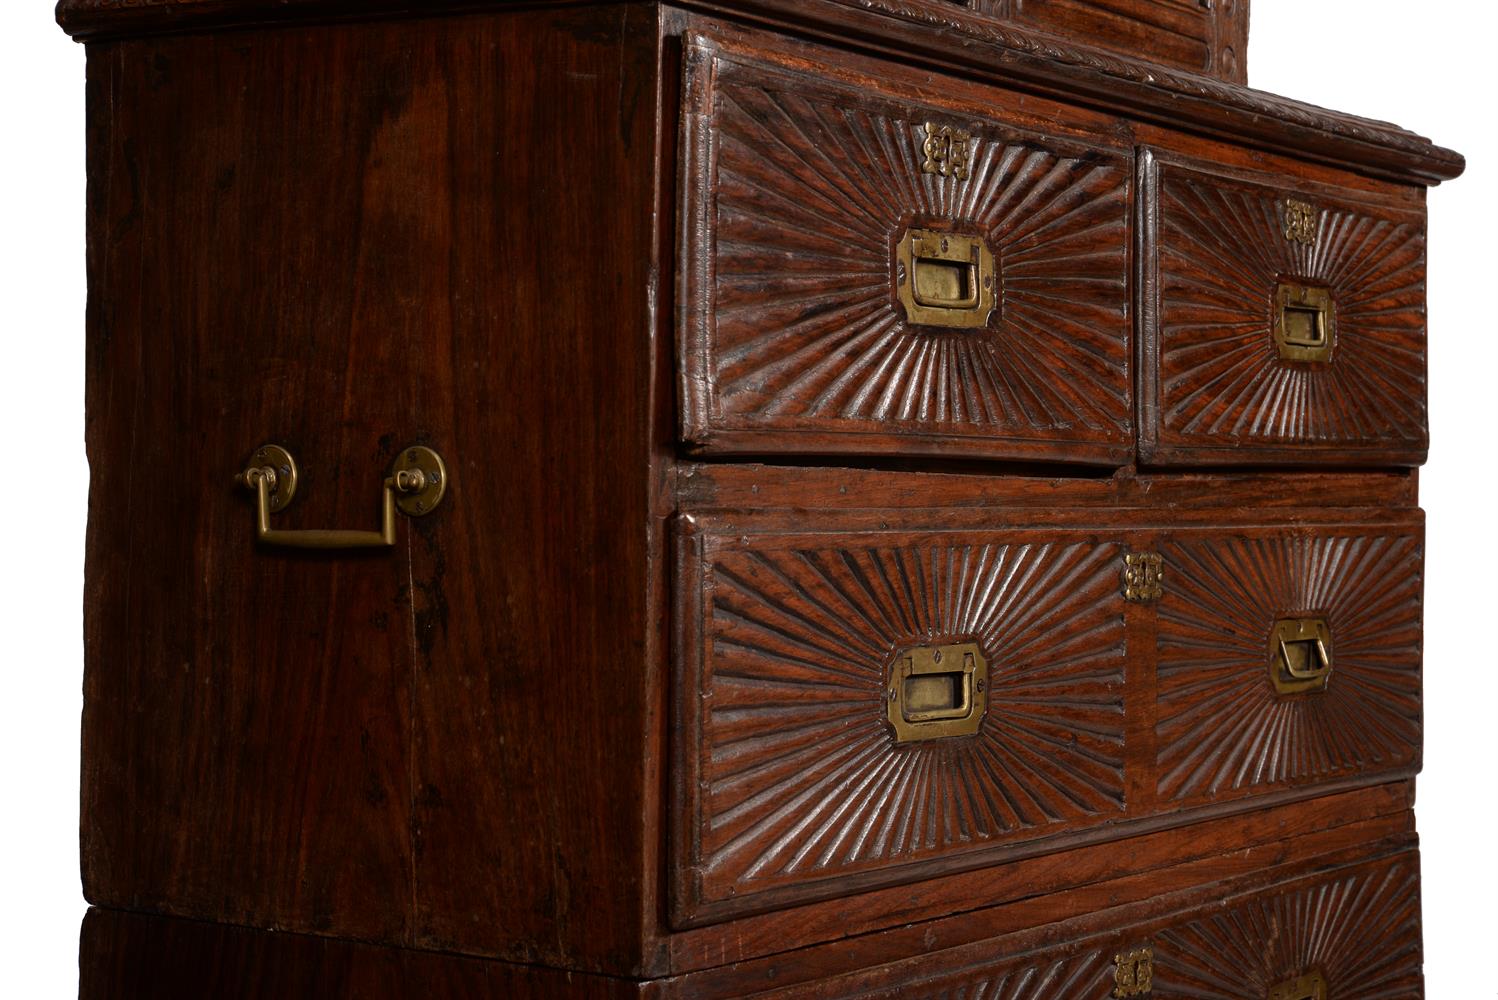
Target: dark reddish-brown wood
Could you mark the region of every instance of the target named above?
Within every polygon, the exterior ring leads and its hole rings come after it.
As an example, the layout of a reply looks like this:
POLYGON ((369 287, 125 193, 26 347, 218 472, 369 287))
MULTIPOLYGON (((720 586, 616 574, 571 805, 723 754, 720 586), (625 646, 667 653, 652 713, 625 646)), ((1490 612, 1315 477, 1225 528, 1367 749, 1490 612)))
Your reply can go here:
POLYGON ((1245 82, 1250 0, 1218 0, 1214 4, 1197 0, 988 0, 1000 14, 1008 14, 1019 22, 1068 37, 1078 38, 1157 62, 1199 72, 1209 73, 1239 83, 1245 82))
POLYGON ((890 954, 865 940, 850 950, 872 958, 867 967, 818 975, 793 956, 774 963, 750 963, 654 982, 632 982, 503 963, 97 909, 85 918, 81 951, 81 1000, 185 1000, 210 995, 228 1000, 274 995, 292 1000, 315 997, 482 998, 640 997, 644 1000, 758 996, 812 1000, 966 996, 993 990, 1020 1000, 1101 1000, 1112 995, 1118 954, 1147 945, 1158 996, 1260 997, 1277 983, 1317 969, 1346 996, 1361 996, 1386 985, 1402 996, 1419 996, 1422 986, 1417 854, 1408 835, 1395 834, 1324 854, 1312 865, 1255 855, 1256 868, 1220 868, 1213 883, 1140 885, 1137 878, 1104 883, 1064 920, 1064 903, 1041 925, 955 945, 931 931, 912 957, 888 961, 890 954))
POLYGON ((994 509, 835 514, 689 514, 681 524, 678 677, 681 827, 677 832, 676 914, 687 922, 994 862, 1006 846, 1122 835, 1144 822, 1194 806, 1355 777, 1374 782, 1415 771, 1420 747, 1419 661, 1422 540, 1417 516, 1364 527, 1360 517, 1266 528, 1263 511, 1246 523, 1220 512, 1209 527, 1170 526, 1147 512, 994 509), (900 745, 892 742, 885 720, 886 665, 902 648, 976 641, 988 663, 987 711, 976 737, 900 745), (1270 635, 1278 618, 1309 612, 1325 618, 1332 634, 1335 684, 1312 696, 1281 696, 1270 681, 1270 635), (1148 613, 1147 646, 1126 635, 1126 604, 1119 583, 1123 552, 1154 549, 1162 555, 1168 595, 1148 613), (1156 668, 1157 701, 1126 706, 1125 699, 1145 678, 1125 678, 1128 663, 1156 668))
POLYGON ((1410 203, 1411 190, 1392 186, 1358 196, 1344 184, 1324 185, 1189 164, 1148 152, 1141 161, 1144 261, 1141 292, 1140 457, 1150 464, 1420 464, 1427 455, 1424 202, 1410 203), (1326 290, 1334 310, 1332 356, 1323 363, 1280 359, 1273 335, 1276 287, 1287 280, 1326 290), (1285 219, 1289 204, 1310 209, 1312 233, 1299 241, 1286 236, 1285 219))
POLYGON ((492 996, 1107 996, 1118 951, 1153 942, 1157 995, 1263 997, 1274 982, 1320 968, 1339 997, 1366 993, 1374 975, 1402 997, 1421 994, 1412 781, 1420 763, 1422 521, 1414 466, 1425 456, 1424 186, 1460 173, 1461 158, 1405 131, 1259 94, 1240 85, 1247 2, 1166 0, 694 0, 685 4, 375 0, 62 0, 62 23, 90 41, 88 450, 93 473, 87 572, 82 861, 91 914, 82 945, 84 996, 492 996), (406 444, 429 444, 448 459, 448 499, 431 517, 399 520, 393 550, 293 553, 255 544, 250 498, 232 482, 257 444, 285 444, 303 468, 297 499, 277 527, 371 527, 389 463, 406 444), (986 327, 957 333, 903 321, 894 239, 909 226, 979 235, 996 255, 998 305, 986 327), (897 650, 972 641, 992 670, 977 734, 897 746, 881 697, 897 650), (1340 310, 1336 355, 1313 370, 1267 360, 1272 289, 1287 279, 1324 285, 1340 310), (1326 691, 1279 694, 1270 677, 1277 620, 1324 619, 1336 658, 1326 691), (928 122, 973 142, 969 176, 924 168, 928 122), (1280 213, 1288 197, 1311 203, 1315 250, 1286 247, 1280 213), (1125 594, 1125 553, 1160 556, 1162 592, 1125 594))
POLYGON ((92 191, 89 452, 94 471, 89 542, 83 853, 86 893, 95 904, 629 972, 639 968, 655 882, 649 876, 654 845, 640 807, 653 800, 650 646, 650 357, 657 24, 650 8, 636 7, 161 39, 95 49, 91 62, 92 191), (252 508, 232 480, 257 444, 284 443, 305 469, 298 504, 277 519, 286 527, 365 527, 377 520, 379 484, 397 448, 427 442, 448 458, 451 499, 430 519, 402 521, 396 550, 369 554, 288 554, 254 545, 252 508), (569 180, 582 164, 611 178, 607 190, 569 180), (553 264, 542 273, 528 263, 542 245, 553 264), (566 136, 557 148, 537 148, 533 134, 566 136), (606 315, 612 336, 591 333, 606 315))
MULTIPOLYGON (((695 35, 687 41, 682 170, 681 416, 683 440, 705 452, 918 453, 1121 463, 1133 452, 1130 326, 1127 294, 1130 197, 1128 150, 1063 139, 1056 110, 986 89, 964 92, 895 74, 883 64, 832 78, 820 50, 731 46, 695 35), (914 322, 898 300, 898 286, 914 280, 894 258, 903 234, 914 227, 979 239, 995 255, 994 310, 978 329, 941 330, 914 322), (964 177, 927 170, 918 152, 928 131, 941 125, 969 135, 964 177)), ((1102 132, 1107 122, 1067 116, 1102 132)))
POLYGON ((341 940, 95 908, 84 917, 80 948, 80 1000, 260 1000, 273 996, 279 1000, 553 1000, 584 997, 590 1000, 626 1000, 653 996, 648 987, 639 982, 341 940))

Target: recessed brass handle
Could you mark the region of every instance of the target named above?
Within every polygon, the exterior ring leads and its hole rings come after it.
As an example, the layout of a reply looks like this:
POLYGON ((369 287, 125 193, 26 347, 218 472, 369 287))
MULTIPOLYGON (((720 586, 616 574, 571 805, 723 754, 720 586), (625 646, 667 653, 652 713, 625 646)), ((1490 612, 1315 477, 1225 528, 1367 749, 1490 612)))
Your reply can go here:
POLYGON ((1330 360, 1335 346, 1337 325, 1335 304, 1328 288, 1282 282, 1277 285, 1275 295, 1274 339, 1277 351, 1282 360, 1300 362, 1325 362, 1330 360))
POLYGON ((1287 618, 1276 621, 1270 641, 1270 676, 1276 690, 1283 695, 1323 691, 1327 688, 1333 669, 1332 637, 1328 623, 1323 618, 1287 618))
POLYGON ((383 485, 381 528, 372 531, 324 529, 284 530, 271 528, 271 515, 285 509, 295 495, 300 472, 294 459, 286 449, 276 445, 264 445, 255 452, 250 466, 236 478, 241 485, 256 493, 256 538, 263 544, 289 548, 336 550, 392 547, 396 539, 396 511, 415 517, 431 513, 446 495, 447 473, 442 458, 433 450, 420 446, 403 449, 383 485))
POLYGON ((988 666, 980 648, 974 642, 933 647, 928 646, 905 649, 896 656, 890 669, 886 694, 887 716, 899 743, 912 742, 975 734, 985 713, 988 666))
POLYGON ((1318 969, 1309 973, 1286 981, 1271 987, 1265 1000, 1329 1000, 1328 984, 1324 975, 1318 969))
POLYGON ((896 249, 896 292, 911 324, 963 329, 986 327, 996 299, 996 261, 993 253, 981 237, 957 233, 912 229, 902 235, 896 249))

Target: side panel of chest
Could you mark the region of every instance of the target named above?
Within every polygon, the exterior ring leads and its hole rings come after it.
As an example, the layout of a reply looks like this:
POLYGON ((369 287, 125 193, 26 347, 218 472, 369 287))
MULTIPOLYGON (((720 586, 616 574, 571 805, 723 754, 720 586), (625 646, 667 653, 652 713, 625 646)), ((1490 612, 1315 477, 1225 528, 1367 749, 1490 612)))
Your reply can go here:
POLYGON ((272 29, 100 45, 91 50, 91 182, 88 448, 93 475, 88 560, 82 840, 86 894, 99 904, 549 963, 631 970, 639 960, 649 850, 640 803, 651 796, 647 661, 650 300, 658 27, 652 10, 620 8, 272 29), (381 482, 408 445, 428 445, 446 458, 447 497, 430 517, 396 516, 394 546, 368 551, 297 551, 256 541, 255 501, 234 479, 264 443, 283 445, 301 466, 295 502, 270 514, 273 530, 370 529, 381 523, 381 482))

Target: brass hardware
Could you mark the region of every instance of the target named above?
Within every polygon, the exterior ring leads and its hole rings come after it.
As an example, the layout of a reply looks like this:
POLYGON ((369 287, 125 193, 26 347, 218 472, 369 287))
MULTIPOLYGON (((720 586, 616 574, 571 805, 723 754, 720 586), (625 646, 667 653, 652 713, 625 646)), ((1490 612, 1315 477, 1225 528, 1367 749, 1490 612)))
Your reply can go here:
POLYGON ((1274 339, 1280 357, 1287 361, 1322 362, 1330 360, 1336 341, 1336 308, 1329 289, 1286 282, 1277 285, 1275 296, 1274 339))
POLYGON ((288 451, 278 445, 266 445, 256 450, 250 466, 236 478, 239 483, 256 494, 256 537, 262 544, 307 549, 349 549, 394 546, 396 537, 396 511, 415 517, 430 513, 442 502, 447 486, 447 471, 441 457, 429 448, 415 446, 403 449, 383 485, 381 528, 373 531, 343 530, 282 530, 270 528, 270 515, 284 510, 294 495, 298 481, 298 466, 288 451))
POLYGON ((1294 199, 1285 199, 1282 204, 1282 223, 1284 236, 1288 240, 1310 246, 1314 246, 1318 237, 1318 213, 1314 206, 1306 202, 1294 199))
POLYGON ((1265 1000, 1329 1000, 1329 987, 1324 974, 1317 969, 1306 974, 1271 987, 1265 1000))
POLYGON ((971 147, 971 133, 948 126, 938 126, 934 123, 928 122, 924 124, 925 137, 919 148, 924 157, 921 170, 925 173, 966 180, 970 175, 971 147))
POLYGON ((977 733, 986 710, 988 667, 980 648, 974 642, 933 647, 915 647, 902 650, 894 659, 886 692, 887 714, 899 743, 922 741, 977 733))
POLYGON ((1123 578, 1124 598, 1131 603, 1147 604, 1159 600, 1163 595, 1163 556, 1154 552, 1127 553, 1124 558, 1123 578))
POLYGON ((963 329, 983 328, 987 325, 995 303, 996 265, 994 255, 982 237, 917 229, 910 229, 902 235, 897 246, 896 279, 898 296, 911 324, 963 329))
POLYGON ((1149 944, 1115 955, 1115 986, 1112 995, 1117 998, 1128 998, 1146 996, 1152 992, 1153 982, 1153 949, 1149 944))
POLYGON ((1331 635, 1328 623, 1323 618, 1286 618, 1276 622, 1271 636, 1269 653, 1271 681, 1281 695, 1325 691, 1333 670, 1333 659, 1331 635))

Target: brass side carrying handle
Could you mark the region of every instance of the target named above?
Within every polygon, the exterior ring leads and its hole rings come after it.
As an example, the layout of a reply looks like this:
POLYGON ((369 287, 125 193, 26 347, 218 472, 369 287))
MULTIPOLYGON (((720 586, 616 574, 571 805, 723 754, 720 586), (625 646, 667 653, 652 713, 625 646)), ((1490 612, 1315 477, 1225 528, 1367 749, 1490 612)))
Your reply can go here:
POLYGON ((372 531, 325 529, 284 530, 271 528, 271 515, 285 509, 294 497, 299 479, 299 470, 294 459, 286 449, 277 445, 264 445, 255 452, 250 466, 235 478, 242 485, 256 494, 256 538, 265 545, 303 549, 338 550, 393 547, 396 539, 396 511, 416 518, 431 513, 445 496, 447 481, 446 465, 436 452, 426 447, 414 446, 402 450, 383 486, 381 528, 372 531))

